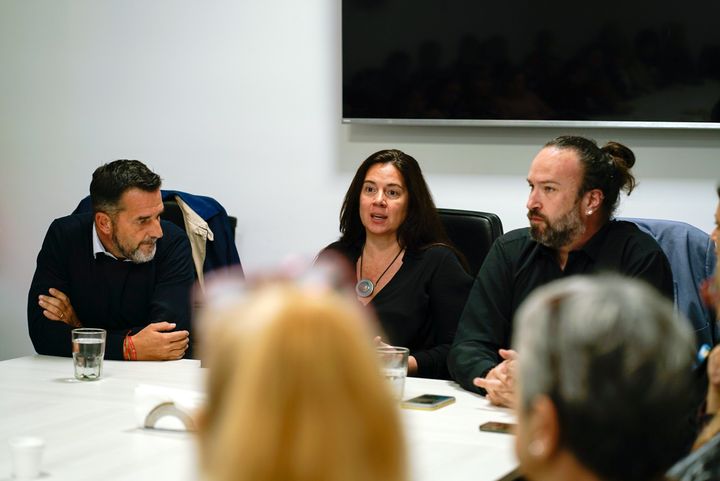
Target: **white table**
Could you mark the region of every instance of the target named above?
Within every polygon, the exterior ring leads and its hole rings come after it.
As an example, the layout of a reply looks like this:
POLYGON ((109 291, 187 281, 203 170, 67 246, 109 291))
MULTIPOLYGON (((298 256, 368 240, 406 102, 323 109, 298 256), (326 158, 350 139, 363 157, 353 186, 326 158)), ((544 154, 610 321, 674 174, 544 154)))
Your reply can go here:
MULTIPOLYGON (((135 410, 134 390, 140 383, 181 389, 202 390, 205 372, 197 361, 189 360, 162 363, 105 361, 103 379, 93 382, 78 382, 72 376, 72 361, 68 358, 30 356, 0 362, 0 481, 10 479, 10 457, 6 439, 19 435, 37 435, 46 440, 42 466, 42 481, 68 480, 75 481, 131 481, 197 480, 196 459, 196 440, 191 433, 139 429, 135 410)), ((484 398, 465 391, 452 382, 407 378, 406 397, 427 393, 450 394, 457 398, 457 403, 434 411, 402 410, 406 428, 413 481, 498 480, 511 473, 517 465, 513 452, 513 436, 479 432, 478 425, 488 420, 513 421, 511 411, 491 407, 484 398)))

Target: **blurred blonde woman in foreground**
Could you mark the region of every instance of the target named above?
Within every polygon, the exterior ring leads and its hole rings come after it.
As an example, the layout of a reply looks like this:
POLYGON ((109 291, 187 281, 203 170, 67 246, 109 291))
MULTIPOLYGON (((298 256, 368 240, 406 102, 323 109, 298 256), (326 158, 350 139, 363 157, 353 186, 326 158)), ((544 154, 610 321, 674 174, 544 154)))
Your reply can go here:
POLYGON ((200 460, 204 479, 212 481, 403 481, 407 478, 405 448, 397 407, 379 370, 367 326, 368 320, 353 303, 331 290, 302 288, 283 282, 272 282, 237 300, 207 311, 201 320, 207 327, 202 357, 209 368, 207 408, 200 421, 200 460))

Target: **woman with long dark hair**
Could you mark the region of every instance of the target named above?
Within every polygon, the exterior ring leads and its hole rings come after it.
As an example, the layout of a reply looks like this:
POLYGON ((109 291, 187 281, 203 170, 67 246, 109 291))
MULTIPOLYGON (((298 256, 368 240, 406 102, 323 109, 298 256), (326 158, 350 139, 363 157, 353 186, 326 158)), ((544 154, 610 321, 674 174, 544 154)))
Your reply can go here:
POLYGON ((359 167, 346 194, 340 213, 341 238, 320 253, 339 252, 355 266, 356 280, 355 290, 359 301, 374 310, 386 335, 383 342, 410 348, 409 374, 423 377, 449 378, 446 363, 447 354, 473 280, 464 269, 458 256, 448 239, 417 161, 412 157, 398 150, 382 150, 371 155, 359 167))

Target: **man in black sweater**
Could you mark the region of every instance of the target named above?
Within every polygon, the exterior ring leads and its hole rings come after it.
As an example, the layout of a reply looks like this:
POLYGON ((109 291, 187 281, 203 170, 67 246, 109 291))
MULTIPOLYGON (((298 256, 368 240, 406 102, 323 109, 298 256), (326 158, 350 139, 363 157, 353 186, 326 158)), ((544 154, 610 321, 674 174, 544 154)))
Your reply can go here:
POLYGON ((161 179, 141 162, 134 160, 118 160, 95 169, 90 187, 93 209, 93 214, 76 214, 57 219, 51 224, 40 251, 28 298, 28 327, 35 350, 40 354, 63 356, 71 356, 71 330, 76 327, 97 327, 107 329, 106 359, 165 360, 178 359, 190 354, 190 293, 195 277, 189 242, 184 232, 173 224, 159 219, 164 209, 160 191, 161 179))
POLYGON ((460 319, 456 336, 448 357, 448 367, 453 378, 466 389, 486 394, 493 404, 511 406, 514 400, 516 353, 510 349, 513 330, 513 317, 524 299, 536 288, 557 279, 577 274, 613 272, 644 280, 672 300, 674 291, 672 273, 668 260, 655 240, 632 223, 612 219, 622 189, 630 193, 636 183, 630 170, 635 162, 634 153, 622 144, 611 142, 600 148, 592 141, 581 137, 565 136, 550 141, 533 160, 527 178, 530 189, 527 205, 530 227, 509 232, 494 243, 477 276, 460 319))

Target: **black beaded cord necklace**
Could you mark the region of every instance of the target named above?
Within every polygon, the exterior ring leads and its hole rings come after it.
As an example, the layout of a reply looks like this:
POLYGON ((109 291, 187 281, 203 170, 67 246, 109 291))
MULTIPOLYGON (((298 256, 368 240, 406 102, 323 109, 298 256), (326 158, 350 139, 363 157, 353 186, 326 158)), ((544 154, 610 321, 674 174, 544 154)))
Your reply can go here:
POLYGON ((360 297, 367 298, 373 294, 375 287, 404 250, 402 247, 390 263, 381 274, 374 283, 369 279, 363 278, 363 263, 364 245, 360 258, 360 278, 355 287, 356 294, 360 297))

